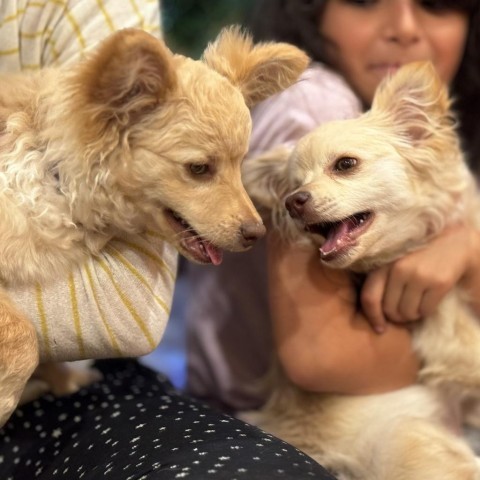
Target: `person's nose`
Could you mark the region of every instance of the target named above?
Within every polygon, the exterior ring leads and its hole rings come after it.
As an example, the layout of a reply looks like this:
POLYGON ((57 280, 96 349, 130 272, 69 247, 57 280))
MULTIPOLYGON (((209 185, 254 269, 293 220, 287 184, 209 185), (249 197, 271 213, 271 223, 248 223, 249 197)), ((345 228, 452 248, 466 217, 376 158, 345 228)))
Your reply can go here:
POLYGON ((414 0, 393 0, 385 3, 390 5, 385 14, 385 22, 384 26, 386 39, 404 46, 408 46, 419 41, 421 34, 421 27, 418 16, 417 7, 414 0))

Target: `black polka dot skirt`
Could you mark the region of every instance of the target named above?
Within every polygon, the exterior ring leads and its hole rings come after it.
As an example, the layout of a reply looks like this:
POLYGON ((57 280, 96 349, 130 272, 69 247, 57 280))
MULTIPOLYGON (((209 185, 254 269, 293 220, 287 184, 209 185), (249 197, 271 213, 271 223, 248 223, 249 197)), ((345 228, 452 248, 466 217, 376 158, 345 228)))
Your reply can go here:
POLYGON ((313 460, 290 445, 254 427, 216 411, 177 392, 166 378, 133 360, 98 361, 96 367, 105 375, 103 380, 68 397, 58 398, 48 395, 18 409, 0 432, 0 480, 53 480, 57 479, 82 480, 224 479, 229 480, 316 479, 335 480, 332 476, 313 460))

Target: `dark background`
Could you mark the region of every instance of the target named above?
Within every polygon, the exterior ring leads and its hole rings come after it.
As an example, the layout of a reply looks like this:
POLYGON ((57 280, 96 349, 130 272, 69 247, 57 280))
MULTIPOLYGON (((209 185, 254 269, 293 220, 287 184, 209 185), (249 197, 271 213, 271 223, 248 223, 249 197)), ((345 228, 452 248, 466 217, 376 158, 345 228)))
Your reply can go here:
POLYGON ((198 58, 209 41, 214 39, 222 27, 231 24, 243 24, 256 0, 161 0, 163 21, 163 31, 166 42, 174 52, 188 55, 194 58, 198 58))

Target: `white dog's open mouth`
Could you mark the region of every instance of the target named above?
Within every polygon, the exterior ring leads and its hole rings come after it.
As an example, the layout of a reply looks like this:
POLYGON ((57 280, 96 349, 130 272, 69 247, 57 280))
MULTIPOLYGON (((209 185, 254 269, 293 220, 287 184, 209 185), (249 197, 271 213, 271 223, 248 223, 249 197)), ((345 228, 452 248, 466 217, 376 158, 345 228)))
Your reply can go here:
POLYGON ((202 238, 187 222, 175 212, 171 210, 165 210, 165 214, 168 221, 173 230, 176 232, 181 247, 195 260, 201 263, 210 263, 214 265, 218 265, 222 262, 223 256, 223 251, 210 242, 202 238))
POLYGON ((305 229, 309 232, 323 236, 326 239, 320 249, 320 254, 323 261, 331 261, 339 255, 346 252, 349 248, 356 244, 357 238, 366 231, 373 221, 374 215, 371 211, 367 211, 357 213, 341 220, 330 222, 319 222, 306 225, 305 229))

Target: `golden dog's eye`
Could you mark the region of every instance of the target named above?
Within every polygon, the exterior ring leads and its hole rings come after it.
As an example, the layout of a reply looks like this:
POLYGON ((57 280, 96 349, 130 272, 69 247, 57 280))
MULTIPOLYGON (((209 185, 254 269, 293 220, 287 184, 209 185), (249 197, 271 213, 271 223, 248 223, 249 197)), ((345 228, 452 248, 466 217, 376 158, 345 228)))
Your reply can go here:
POLYGON ((342 171, 340 172, 346 171, 351 169, 357 165, 357 159, 349 157, 342 157, 335 162, 334 169, 336 171, 342 171))
POLYGON ((210 168, 208 164, 190 164, 189 166, 190 172, 194 175, 204 175, 209 173, 210 172, 210 168))

